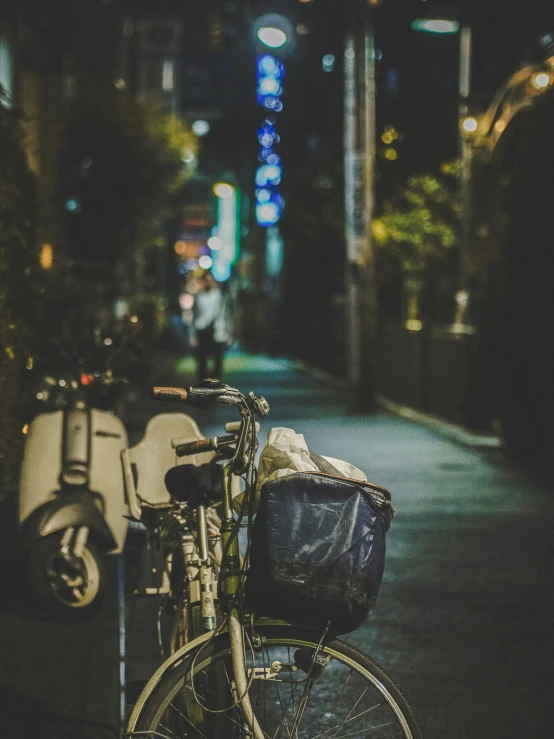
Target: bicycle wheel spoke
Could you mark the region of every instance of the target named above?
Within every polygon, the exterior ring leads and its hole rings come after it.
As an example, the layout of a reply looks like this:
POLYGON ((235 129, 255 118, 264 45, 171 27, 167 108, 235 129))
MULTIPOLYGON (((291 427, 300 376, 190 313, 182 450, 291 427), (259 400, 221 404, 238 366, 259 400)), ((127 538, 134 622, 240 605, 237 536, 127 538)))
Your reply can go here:
MULTIPOLYGON (((279 691, 276 683, 275 682, 277 692, 279 697, 279 702, 282 709, 283 715, 283 720, 287 729, 288 736, 291 737, 290 729, 286 720, 286 715, 291 702, 293 702, 296 690, 299 683, 297 682, 291 690, 291 696, 288 701, 286 705, 283 709, 280 699, 279 691)), ((272 738, 273 739, 278 739, 277 735, 280 730, 281 722, 272 738)))
POLYGON ((346 724, 359 718, 373 711, 383 705, 385 705, 385 701, 382 701, 356 715, 349 718, 345 719, 342 723, 325 730, 324 734, 317 734, 310 739, 320 739, 326 735, 327 731, 331 731, 342 728, 346 724))
POLYGON ((160 724, 161 728, 168 732, 170 732, 172 736, 175 736, 175 733, 168 727, 163 724, 160 724))
POLYGON ((316 681, 311 680, 307 680, 304 689, 303 693, 300 699, 298 708, 295 712, 293 717, 292 732, 292 738, 297 739, 298 735, 298 729, 304 715, 311 692, 316 681))
MULTIPOLYGON (((345 718, 344 718, 337 731, 340 730, 349 719, 352 713, 356 708, 365 695, 369 689, 369 687, 367 687, 362 694, 358 699, 345 718)), ((338 735, 336 732, 333 736, 333 739, 338 739, 338 735)))
MULTIPOLYGON (((293 714, 296 710, 294 700, 294 695, 296 688, 292 690, 292 696, 291 694, 292 702, 293 714)), ((287 661, 289 665, 291 664, 290 651, 290 647, 287 647, 287 661)))
MULTIPOLYGON (((337 696, 334 705, 334 710, 329 712, 330 714, 328 719, 327 724, 322 734, 318 734, 317 737, 324 737, 328 731, 333 730, 334 727, 329 728, 329 725, 333 717, 336 713, 336 709, 344 693, 353 674, 353 670, 351 668, 348 674, 339 694, 337 696)), ((314 736, 313 739, 317 739, 314 736)))
MULTIPOLYGON (((280 693, 277 682, 274 683, 276 690, 279 705, 281 709, 282 716, 282 720, 279 724, 272 738, 273 739, 278 739, 282 729, 283 723, 286 728, 289 739, 291 736, 286 719, 286 711, 283 707, 283 702, 282 704, 280 693)), ((268 664, 271 665, 272 661, 266 646, 265 651, 266 651, 268 664)), ((265 689, 267 693, 267 686, 265 689)), ((265 670, 265 664, 264 667, 265 670)))
POLYGON ((200 736, 204 739, 208 739, 203 732, 202 732, 172 703, 170 702, 169 707, 173 708, 187 724, 191 726, 198 734, 200 736))
POLYGON ((367 736, 371 731, 389 726, 394 725, 394 721, 385 723, 370 727, 367 726, 355 731, 344 734, 337 735, 337 739, 345 739, 348 737, 353 737, 357 735, 363 735, 367 736))

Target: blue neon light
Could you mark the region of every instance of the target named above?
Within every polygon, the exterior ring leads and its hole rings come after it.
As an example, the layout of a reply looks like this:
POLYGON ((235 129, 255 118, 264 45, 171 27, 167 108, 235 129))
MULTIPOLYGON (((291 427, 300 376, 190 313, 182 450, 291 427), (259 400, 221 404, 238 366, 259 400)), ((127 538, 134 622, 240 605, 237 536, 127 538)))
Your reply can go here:
POLYGON ((269 202, 270 203, 256 204, 256 218, 259 224, 259 225, 267 227, 276 224, 280 218, 281 212, 277 204, 269 202))
POLYGON ((274 57, 268 54, 269 55, 264 55, 258 58, 257 66, 258 74, 265 76, 271 76, 279 78, 284 75, 284 65, 274 57))
MULTIPOLYGON (((261 164, 256 171, 255 179, 256 187, 256 203, 255 212, 257 221, 261 226, 270 227, 277 223, 281 216, 284 205, 284 201, 278 191, 278 187, 281 181, 283 172, 279 155, 275 153, 274 146, 279 143, 280 138, 274 126, 277 118, 273 115, 267 114, 257 133, 258 142, 261 146, 259 157, 261 164)), ((282 83, 285 70, 283 64, 270 54, 265 54, 257 58, 257 101, 260 106, 272 113, 281 111, 283 106, 280 98, 283 92, 282 83)))
POLYGON ((257 169, 256 174, 255 181, 258 186, 262 187, 267 184, 276 185, 280 184, 282 176, 282 169, 280 165, 276 164, 265 164, 257 169))

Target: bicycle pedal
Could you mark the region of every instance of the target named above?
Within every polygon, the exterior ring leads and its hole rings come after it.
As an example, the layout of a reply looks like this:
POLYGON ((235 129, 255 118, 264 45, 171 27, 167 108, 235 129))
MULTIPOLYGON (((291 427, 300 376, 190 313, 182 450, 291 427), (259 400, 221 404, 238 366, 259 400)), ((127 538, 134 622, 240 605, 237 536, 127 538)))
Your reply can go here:
POLYGON ((136 596, 150 596, 165 595, 169 593, 170 591, 169 587, 163 588, 145 587, 147 588, 139 588, 134 590, 133 595, 136 596))
POLYGON ((319 678, 333 657, 319 650, 316 655, 316 650, 307 647, 303 647, 296 651, 294 657, 295 662, 299 669, 307 674, 310 673, 310 677, 315 680, 319 678))

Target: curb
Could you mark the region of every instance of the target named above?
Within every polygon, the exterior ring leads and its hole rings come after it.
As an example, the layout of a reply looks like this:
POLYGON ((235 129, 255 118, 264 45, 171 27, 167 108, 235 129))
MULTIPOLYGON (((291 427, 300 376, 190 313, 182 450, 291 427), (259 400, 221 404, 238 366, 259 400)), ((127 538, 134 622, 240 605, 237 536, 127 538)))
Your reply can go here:
POLYGON ((337 377, 326 371, 309 364, 304 361, 297 358, 289 357, 283 357, 290 365, 292 369, 303 371, 318 380, 334 386, 342 391, 346 391, 348 385, 347 381, 337 377))
POLYGON ((396 403, 382 396, 378 396, 378 403, 381 408, 392 414, 422 425, 445 436, 462 445, 475 449, 501 449, 503 445, 500 437, 490 434, 480 434, 472 432, 461 426, 443 420, 436 417, 396 403))
MULTIPOLYGON (((474 449, 499 449, 503 447, 502 441, 499 437, 492 434, 479 434, 471 431, 461 426, 403 405, 396 403, 381 395, 377 395, 377 403, 380 408, 391 414, 424 426, 464 446, 474 449)), ((304 372, 318 380, 334 387, 341 392, 346 392, 348 388, 348 382, 335 376, 300 359, 288 356, 279 357, 286 361, 292 369, 304 372)))

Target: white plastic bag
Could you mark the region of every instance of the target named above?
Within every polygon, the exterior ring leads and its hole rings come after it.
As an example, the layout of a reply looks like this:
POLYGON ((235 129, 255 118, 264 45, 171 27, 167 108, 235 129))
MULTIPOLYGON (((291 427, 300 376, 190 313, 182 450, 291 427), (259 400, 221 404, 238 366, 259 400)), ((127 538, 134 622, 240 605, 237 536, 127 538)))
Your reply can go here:
MULTIPOLYGON (((297 472, 316 472, 321 471, 311 455, 303 435, 285 427, 276 427, 269 431, 266 444, 261 454, 258 471, 258 478, 256 496, 257 500, 263 483, 297 472)), ((362 481, 367 481, 366 475, 360 470, 348 462, 329 457, 322 458, 336 469, 339 475, 362 481)))

